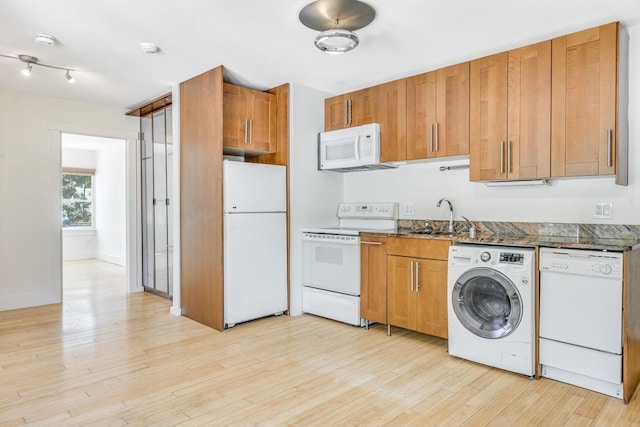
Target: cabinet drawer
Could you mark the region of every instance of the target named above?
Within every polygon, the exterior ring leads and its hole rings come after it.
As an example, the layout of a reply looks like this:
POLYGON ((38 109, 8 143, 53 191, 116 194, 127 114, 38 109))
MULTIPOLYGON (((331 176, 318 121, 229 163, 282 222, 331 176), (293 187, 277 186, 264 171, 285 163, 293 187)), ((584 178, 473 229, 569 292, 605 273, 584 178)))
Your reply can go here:
POLYGON ((388 238, 388 254, 392 254, 405 256, 432 259, 447 260, 448 256, 448 251, 451 241, 447 240, 441 240, 418 238, 388 238))

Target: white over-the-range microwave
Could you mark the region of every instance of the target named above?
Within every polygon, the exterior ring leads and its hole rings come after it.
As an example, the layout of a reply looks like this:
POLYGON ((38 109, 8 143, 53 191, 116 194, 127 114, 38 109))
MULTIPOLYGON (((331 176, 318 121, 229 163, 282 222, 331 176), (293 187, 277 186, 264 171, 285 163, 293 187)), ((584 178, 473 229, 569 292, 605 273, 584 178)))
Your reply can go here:
POLYGON ((320 133, 318 135, 318 169, 342 172, 394 168, 398 166, 380 162, 380 126, 377 122, 370 124, 320 133))

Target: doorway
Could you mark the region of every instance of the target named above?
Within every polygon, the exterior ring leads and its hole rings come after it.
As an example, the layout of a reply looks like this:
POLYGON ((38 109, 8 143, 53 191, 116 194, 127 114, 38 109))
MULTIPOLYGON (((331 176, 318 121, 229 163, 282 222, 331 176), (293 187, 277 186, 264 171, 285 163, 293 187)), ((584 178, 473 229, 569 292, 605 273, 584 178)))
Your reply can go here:
MULTIPOLYGON (((78 264, 92 267, 98 271, 100 264, 110 264, 116 269, 122 270, 122 275, 126 278, 127 250, 126 149, 126 140, 121 139, 62 133, 60 137, 61 151, 61 210, 63 278, 63 294, 69 291, 67 273, 75 270, 78 264)), ((122 282, 123 292, 127 291, 126 280, 122 282)))

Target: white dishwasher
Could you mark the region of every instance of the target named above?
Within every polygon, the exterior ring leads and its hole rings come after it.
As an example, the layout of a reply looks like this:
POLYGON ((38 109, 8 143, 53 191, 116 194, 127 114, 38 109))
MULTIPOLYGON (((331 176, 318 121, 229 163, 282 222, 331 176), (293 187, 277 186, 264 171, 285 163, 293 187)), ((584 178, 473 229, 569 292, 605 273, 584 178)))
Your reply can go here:
POLYGON ((623 399, 622 374, 622 346, 623 272, 622 253, 552 248, 540 248, 540 329, 539 356, 543 376, 599 392, 614 397, 623 399))

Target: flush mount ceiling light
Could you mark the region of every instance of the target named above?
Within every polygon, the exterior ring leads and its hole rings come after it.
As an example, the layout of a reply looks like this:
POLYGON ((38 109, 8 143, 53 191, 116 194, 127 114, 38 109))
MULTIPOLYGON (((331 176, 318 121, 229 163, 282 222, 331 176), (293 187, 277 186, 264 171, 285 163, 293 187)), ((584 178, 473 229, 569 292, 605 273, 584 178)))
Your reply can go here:
POLYGON ((36 35, 34 40, 37 45, 44 46, 52 46, 56 43, 56 39, 54 36, 46 34, 41 33, 36 35))
POLYGON ((336 54, 347 52, 355 48, 359 43, 358 37, 353 31, 364 27, 373 21, 376 11, 370 6, 357 0, 317 0, 302 8, 299 14, 300 21, 306 26, 315 30, 321 31, 315 38, 315 46, 324 52, 336 54))
POLYGON ((154 54, 158 52, 159 48, 156 44, 144 42, 139 45, 142 51, 147 54, 154 54))
POLYGON ((33 56, 27 55, 9 55, 0 53, 0 57, 18 60, 22 62, 27 64, 26 68, 21 71, 24 76, 30 76, 32 70, 32 66, 35 65, 47 68, 56 69, 65 71, 65 75, 66 79, 69 83, 73 83, 74 79, 69 72, 75 72, 75 69, 70 67, 58 66, 41 63, 38 58, 33 56))
POLYGON ((323 31, 317 35, 314 41, 315 45, 321 50, 326 52, 335 54, 347 52, 355 48, 359 43, 359 38, 354 32, 343 29, 336 28, 323 31))

